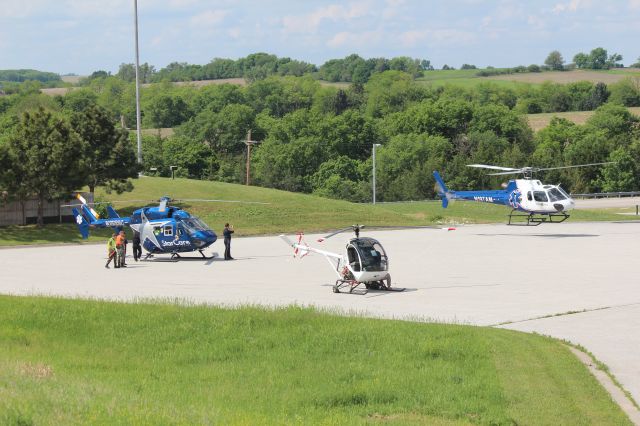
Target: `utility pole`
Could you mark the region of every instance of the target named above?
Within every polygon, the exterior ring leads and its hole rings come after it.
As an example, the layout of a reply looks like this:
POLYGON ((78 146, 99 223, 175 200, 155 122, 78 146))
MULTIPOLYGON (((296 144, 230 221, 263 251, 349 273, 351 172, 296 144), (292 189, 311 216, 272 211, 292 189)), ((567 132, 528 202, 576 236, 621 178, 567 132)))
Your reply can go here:
POLYGON ((137 159, 139 164, 142 164, 142 156, 141 133, 141 122, 140 99, 139 65, 138 29, 137 0, 134 0, 135 47, 135 67, 136 89, 136 123, 137 145, 137 159))
POLYGON ((246 144, 247 148, 246 172, 246 185, 249 186, 250 184, 250 176, 251 150, 251 146, 260 143, 259 141, 255 141, 251 140, 251 129, 249 129, 247 133, 247 140, 243 142, 246 144))

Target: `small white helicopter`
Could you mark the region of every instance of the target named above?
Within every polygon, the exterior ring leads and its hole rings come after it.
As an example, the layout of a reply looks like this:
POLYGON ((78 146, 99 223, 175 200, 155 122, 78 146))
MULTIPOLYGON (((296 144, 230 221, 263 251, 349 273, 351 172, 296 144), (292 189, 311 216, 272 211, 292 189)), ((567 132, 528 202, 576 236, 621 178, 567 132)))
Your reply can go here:
MULTIPOLYGON (((351 238, 346 245, 346 253, 343 255, 312 247, 305 242, 303 234, 299 233, 295 242, 284 235, 279 235, 288 245, 294 248, 294 256, 301 258, 311 252, 323 255, 331 266, 337 277, 333 289, 333 293, 340 293, 343 288, 348 288, 348 293, 353 293, 356 288, 363 284, 367 290, 378 290, 402 292, 405 288, 391 287, 391 276, 389 272, 389 258, 383 246, 378 240, 368 237, 360 237, 360 230, 366 226, 357 224, 334 232, 317 240, 320 242, 346 231, 352 230, 355 234, 355 238, 351 238)), ((376 226, 376 228, 390 228, 394 229, 405 228, 422 228, 455 230, 455 228, 444 228, 428 226, 376 226)), ((358 293, 366 294, 366 290, 358 293)))
POLYGON ((543 171, 564 169, 612 164, 611 162, 545 168, 531 167, 513 168, 480 164, 472 164, 467 167, 490 169, 499 172, 487 174, 495 176, 499 175, 522 174, 525 179, 511 179, 502 190, 490 190, 456 191, 448 189, 438 172, 434 170, 434 176, 443 208, 447 208, 449 200, 461 200, 481 202, 504 205, 512 209, 509 215, 508 225, 513 225, 512 220, 517 217, 526 218, 526 225, 538 225, 542 223, 560 223, 569 218, 568 212, 576 206, 574 200, 558 185, 543 184, 540 180, 533 179, 533 175, 538 172, 543 171))
POLYGON ((404 291, 404 288, 392 288, 388 257, 386 252, 379 241, 368 237, 360 238, 359 234, 364 225, 353 225, 327 235, 317 241, 321 242, 344 231, 351 230, 355 231, 355 238, 351 238, 347 243, 345 255, 338 254, 308 246, 304 240, 302 233, 298 234, 296 243, 284 235, 279 235, 287 244, 294 248, 294 256, 302 258, 310 252, 321 254, 325 257, 337 275, 337 279, 333 288, 333 293, 340 293, 341 289, 348 287, 350 294, 363 283, 367 289, 375 289, 391 291, 404 291))

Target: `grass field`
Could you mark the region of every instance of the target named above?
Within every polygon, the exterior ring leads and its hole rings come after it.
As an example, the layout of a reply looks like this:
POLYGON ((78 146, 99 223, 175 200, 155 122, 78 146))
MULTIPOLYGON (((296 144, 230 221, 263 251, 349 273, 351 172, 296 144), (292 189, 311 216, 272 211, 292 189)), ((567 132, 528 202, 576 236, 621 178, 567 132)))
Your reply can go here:
POLYGON ((506 87, 516 87, 523 84, 541 84, 547 81, 563 84, 580 81, 603 82, 607 84, 613 83, 628 77, 640 77, 640 69, 632 69, 626 68, 621 69, 597 71, 585 70, 561 71, 550 71, 535 73, 516 73, 485 77, 477 77, 476 75, 479 70, 436 70, 424 72, 426 76, 416 79, 416 81, 435 86, 452 85, 456 85, 466 87, 473 87, 484 82, 491 82, 506 87))
MULTIPOLYGON (((531 128, 535 131, 540 130, 548 126, 552 118, 555 117, 563 118, 578 124, 584 124, 594 113, 594 111, 576 111, 572 112, 552 113, 529 114, 525 116, 531 128)), ((628 109, 634 114, 640 116, 640 107, 629 107, 628 109)))
MULTIPOLYGON (((333 230, 357 223, 370 225, 420 225, 506 222, 509 209, 496 205, 467 202, 453 202, 444 210, 437 201, 397 203, 359 204, 264 188, 216 182, 181 179, 143 177, 134 181, 135 188, 133 192, 119 195, 108 195, 98 189, 97 196, 101 199, 111 201, 121 215, 128 215, 137 208, 156 204, 160 197, 167 195, 175 199, 213 199, 254 201, 270 203, 265 205, 257 204, 208 202, 180 202, 176 204, 204 220, 215 232, 221 232, 225 222, 234 224, 238 236, 321 231, 333 230)), ((27 244, 78 242, 82 241, 74 224, 62 225, 48 225, 41 229, 34 226, 20 226, 4 227, 0 233, 0 247, 27 244)), ((582 210, 572 212, 571 221, 621 220, 633 218, 616 214, 620 209, 604 210, 582 210)), ((90 241, 104 241, 111 230, 104 230, 96 232, 92 230, 90 241)))
POLYGON ((17 425, 127 424, 412 424, 454 425, 485 424, 631 424, 589 372, 561 342, 541 336, 491 328, 340 317, 295 307, 268 310, 253 308, 230 310, 200 306, 187 307, 169 304, 122 304, 92 301, 0 296, 0 424, 17 425))
POLYGON ((608 84, 614 83, 628 77, 640 77, 640 69, 624 69, 604 70, 600 71, 590 70, 552 71, 537 73, 520 73, 486 77, 486 79, 501 81, 507 81, 523 83, 540 84, 546 81, 563 84, 580 81, 601 82, 608 84))

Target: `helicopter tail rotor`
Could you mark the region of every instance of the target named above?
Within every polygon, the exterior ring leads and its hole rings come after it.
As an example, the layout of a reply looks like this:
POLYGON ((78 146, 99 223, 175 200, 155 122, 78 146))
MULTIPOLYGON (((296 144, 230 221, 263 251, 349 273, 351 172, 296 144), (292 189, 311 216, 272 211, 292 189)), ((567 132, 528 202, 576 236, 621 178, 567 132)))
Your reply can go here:
POLYGON ((310 250, 308 244, 304 240, 304 234, 301 232, 297 234, 296 243, 283 234, 279 237, 284 240, 287 245, 293 247, 294 251, 294 257, 298 258, 302 258, 309 254, 310 250))
POLYGON ((453 199, 453 195, 451 191, 447 187, 439 173, 440 172, 434 171, 433 173, 436 183, 437 190, 438 194, 441 198, 442 202, 442 207, 447 208, 450 200, 453 199))

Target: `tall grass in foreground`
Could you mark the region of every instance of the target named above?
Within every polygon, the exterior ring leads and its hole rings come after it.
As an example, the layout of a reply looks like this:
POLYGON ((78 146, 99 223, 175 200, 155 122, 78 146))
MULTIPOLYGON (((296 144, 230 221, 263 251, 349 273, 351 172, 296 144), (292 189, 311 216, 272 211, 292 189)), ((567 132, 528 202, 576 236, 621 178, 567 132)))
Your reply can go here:
POLYGON ((271 310, 248 308, 230 310, 201 306, 186 307, 167 304, 122 304, 92 301, 0 296, 0 424, 40 425, 99 424, 357 424, 370 423, 417 424, 629 424, 624 415, 577 359, 557 340, 500 329, 359 318, 347 318, 296 307, 271 310))

